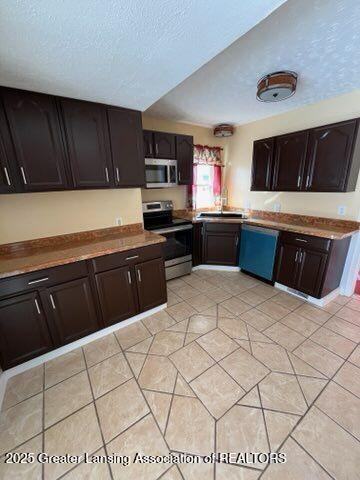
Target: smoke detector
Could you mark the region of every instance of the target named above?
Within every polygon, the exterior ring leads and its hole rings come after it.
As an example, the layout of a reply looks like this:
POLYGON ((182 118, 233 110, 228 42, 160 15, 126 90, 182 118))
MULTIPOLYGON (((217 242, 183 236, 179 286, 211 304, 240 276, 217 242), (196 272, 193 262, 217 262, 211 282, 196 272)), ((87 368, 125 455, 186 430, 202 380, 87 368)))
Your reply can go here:
POLYGON ((266 102, 277 102, 288 98, 295 94, 297 79, 297 73, 290 71, 280 71, 264 75, 259 81, 257 85, 257 94, 256 96, 259 101, 266 102))
POLYGON ((234 131, 234 129, 232 125, 226 124, 220 124, 215 127, 213 132, 214 136, 219 137, 228 137, 233 135, 234 131))

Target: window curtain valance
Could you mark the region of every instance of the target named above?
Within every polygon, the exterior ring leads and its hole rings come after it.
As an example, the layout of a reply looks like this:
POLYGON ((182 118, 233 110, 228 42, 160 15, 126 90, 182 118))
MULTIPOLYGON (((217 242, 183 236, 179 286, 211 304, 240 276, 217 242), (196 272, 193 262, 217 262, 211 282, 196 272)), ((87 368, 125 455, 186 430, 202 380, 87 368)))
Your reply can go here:
POLYGON ((223 166, 221 153, 223 148, 217 146, 211 147, 206 145, 202 145, 196 144, 198 145, 194 145, 194 164, 203 164, 212 165, 223 166))

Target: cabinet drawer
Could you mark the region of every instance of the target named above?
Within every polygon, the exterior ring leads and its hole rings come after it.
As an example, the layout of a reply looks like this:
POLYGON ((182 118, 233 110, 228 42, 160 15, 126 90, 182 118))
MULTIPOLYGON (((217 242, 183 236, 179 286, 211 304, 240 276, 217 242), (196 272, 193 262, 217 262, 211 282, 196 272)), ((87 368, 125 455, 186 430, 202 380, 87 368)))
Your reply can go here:
POLYGON ((231 223, 227 224, 223 223, 207 223, 206 221, 205 226, 206 232, 222 232, 227 233, 227 232, 231 233, 235 233, 239 232, 240 224, 231 223))
POLYGON ((316 250, 329 251, 332 240, 323 238, 306 235, 292 233, 286 232, 282 232, 281 239, 282 243, 286 243, 295 245, 299 247, 307 248, 316 250))
POLYGON ((158 244, 145 247, 107 255, 96 258, 91 261, 93 266, 94 272, 96 273, 109 270, 130 264, 133 265, 143 261, 149 260, 163 256, 162 253, 161 244, 158 244))
POLYGON ((54 285, 78 278, 87 276, 87 270, 86 263, 83 261, 37 271, 5 279, 0 282, 0 297, 9 296, 20 292, 24 292, 54 285))

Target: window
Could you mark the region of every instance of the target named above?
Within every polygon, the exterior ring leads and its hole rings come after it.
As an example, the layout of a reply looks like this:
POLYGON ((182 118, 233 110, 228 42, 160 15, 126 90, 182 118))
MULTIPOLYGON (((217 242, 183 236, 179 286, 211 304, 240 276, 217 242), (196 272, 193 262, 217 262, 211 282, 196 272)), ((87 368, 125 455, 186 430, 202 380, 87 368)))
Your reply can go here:
POLYGON ((215 206, 215 200, 213 192, 214 172, 214 167, 211 165, 201 164, 196 165, 196 175, 195 204, 197 209, 211 207, 215 206))

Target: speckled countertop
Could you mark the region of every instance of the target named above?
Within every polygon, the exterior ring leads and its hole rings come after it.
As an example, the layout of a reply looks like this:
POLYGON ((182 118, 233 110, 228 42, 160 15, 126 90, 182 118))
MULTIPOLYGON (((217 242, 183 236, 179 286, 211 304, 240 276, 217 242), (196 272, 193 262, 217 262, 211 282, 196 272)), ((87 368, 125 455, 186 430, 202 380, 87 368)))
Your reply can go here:
POLYGON ((188 212, 180 211, 175 213, 175 217, 184 218, 195 223, 201 222, 222 223, 238 223, 258 226, 308 235, 331 239, 342 239, 352 235, 359 231, 359 224, 356 222, 337 221, 329 218, 327 223, 326 219, 322 219, 317 224, 308 222, 308 218, 317 218, 304 216, 304 221, 301 221, 300 216, 296 216, 296 220, 289 214, 284 214, 280 216, 279 220, 263 218, 258 218, 254 216, 245 219, 237 218, 208 218, 210 217, 199 218, 197 212, 188 212))
POLYGON ((0 245, 0 279, 56 266, 93 258, 101 256, 165 242, 165 238, 152 232, 144 231, 140 224, 129 227, 120 227, 89 232, 52 237, 14 244, 0 245))

